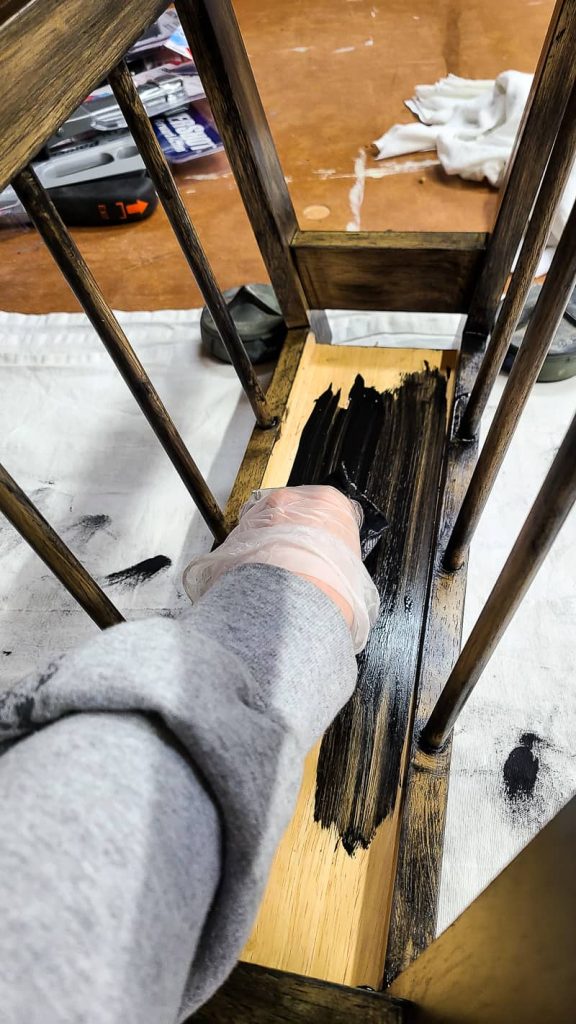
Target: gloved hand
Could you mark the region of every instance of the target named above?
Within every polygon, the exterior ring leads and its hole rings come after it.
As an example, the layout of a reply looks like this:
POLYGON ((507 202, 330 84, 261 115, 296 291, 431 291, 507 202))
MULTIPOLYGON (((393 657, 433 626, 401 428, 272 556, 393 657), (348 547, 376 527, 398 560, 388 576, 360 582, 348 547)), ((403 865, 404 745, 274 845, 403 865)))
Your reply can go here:
POLYGON ((379 608, 378 592, 361 560, 359 533, 362 517, 361 507, 332 486, 304 485, 295 487, 256 491, 243 508, 237 525, 220 547, 211 553, 193 560, 184 572, 183 582, 188 595, 193 602, 204 593, 221 574, 237 566, 248 563, 275 565, 298 574, 323 590, 339 607, 350 629, 355 651, 359 653, 366 644, 370 628, 375 622, 379 608))

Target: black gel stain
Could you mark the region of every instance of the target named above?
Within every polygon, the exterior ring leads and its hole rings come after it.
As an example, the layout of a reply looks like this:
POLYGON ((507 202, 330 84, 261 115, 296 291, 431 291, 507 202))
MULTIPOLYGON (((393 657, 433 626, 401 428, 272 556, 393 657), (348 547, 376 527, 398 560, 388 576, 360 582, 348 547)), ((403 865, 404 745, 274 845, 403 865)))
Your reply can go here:
POLYGON ((111 517, 105 514, 88 514, 82 516, 67 528, 67 532, 74 531, 80 543, 88 543, 97 532, 103 529, 107 529, 111 524, 111 517))
POLYGON ((512 749, 505 762, 503 769, 503 775, 504 787, 507 798, 513 803, 531 800, 539 773, 540 761, 534 752, 534 746, 540 742, 540 737, 533 733, 523 733, 520 737, 519 745, 512 749))
POLYGON ((169 567, 172 563, 171 559, 163 555, 157 555, 137 563, 125 569, 114 572, 105 577, 104 582, 109 585, 120 585, 128 588, 133 589, 140 584, 144 583, 151 579, 161 571, 169 567))
POLYGON ((319 398, 303 430, 289 484, 320 483, 343 464, 351 480, 381 510, 389 526, 365 563, 380 592, 380 615, 364 651, 358 658, 359 675, 355 693, 323 738, 318 762, 314 819, 324 828, 335 828, 346 851, 351 855, 359 848, 368 848, 377 828, 395 807, 400 777, 400 765, 414 689, 428 585, 436 507, 446 430, 446 378, 440 371, 428 369, 407 375, 398 389, 382 392, 366 385, 360 374, 356 377, 346 408, 339 408, 340 393, 328 388, 319 398))

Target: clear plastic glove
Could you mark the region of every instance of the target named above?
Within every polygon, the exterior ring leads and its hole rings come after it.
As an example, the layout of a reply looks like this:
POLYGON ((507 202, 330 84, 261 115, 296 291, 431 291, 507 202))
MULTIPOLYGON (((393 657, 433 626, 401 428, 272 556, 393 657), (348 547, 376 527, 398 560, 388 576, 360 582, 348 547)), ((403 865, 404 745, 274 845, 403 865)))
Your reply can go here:
POLYGON ((375 622, 379 608, 378 592, 361 560, 359 531, 362 521, 362 510, 356 502, 350 500, 334 487, 320 485, 306 485, 296 487, 256 491, 243 508, 237 525, 220 547, 213 552, 193 560, 184 572, 183 581, 188 596, 194 602, 225 572, 239 565, 250 563, 275 565, 300 575, 322 589, 339 607, 350 629, 355 651, 359 653, 366 644, 370 628, 375 622))

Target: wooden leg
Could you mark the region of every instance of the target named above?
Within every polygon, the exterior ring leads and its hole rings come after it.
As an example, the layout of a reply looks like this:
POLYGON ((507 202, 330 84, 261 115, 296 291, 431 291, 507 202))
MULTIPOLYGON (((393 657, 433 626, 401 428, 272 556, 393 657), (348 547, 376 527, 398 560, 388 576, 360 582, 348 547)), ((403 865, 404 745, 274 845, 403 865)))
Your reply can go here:
POLYGON ((536 273, 539 261, 547 240, 556 207, 562 195, 573 165, 576 151, 576 88, 574 88, 555 144, 526 234, 520 256, 463 416, 459 432, 462 439, 471 438, 477 434, 482 416, 491 391, 506 355, 508 347, 536 273))
POLYGON ((576 4, 571 0, 557 0, 516 143, 515 151, 510 161, 496 221, 491 237, 486 260, 469 309, 468 329, 472 334, 487 335, 491 330, 504 287, 527 224, 565 108, 576 80, 576 62, 574 58, 576 43, 576 4))
POLYGON ((504 567, 440 696, 421 735, 420 743, 423 749, 435 751, 441 748, 454 726, 455 722, 534 578, 576 500, 576 420, 575 416, 504 567))
POLYGON ((40 183, 31 167, 26 167, 13 179, 13 187, 91 322, 144 414, 152 427, 216 539, 221 540, 226 536, 226 528, 223 514, 177 430, 153 385, 111 310, 106 302, 98 285, 50 199, 40 183))
POLYGON ((193 53, 214 116, 246 210, 288 327, 304 327, 308 325, 307 306, 299 276, 291 257, 289 246, 298 226, 295 213, 235 15, 231 0, 177 0, 176 8, 193 53))
POLYGON ((252 406, 259 426, 265 428, 273 426, 274 420, 269 411, 265 397, 244 346, 239 336, 226 303, 219 289, 210 266, 176 185, 169 167, 126 65, 123 60, 109 75, 109 81, 133 137, 143 158, 180 246, 194 275, 239 378, 252 406))
POLYGON ((556 252, 537 304, 515 361, 482 450, 446 551, 445 566, 451 570, 457 569, 462 563, 511 441, 515 429, 572 292, 576 278, 576 208, 575 204, 556 252))
POLYGON ((94 580, 76 558, 3 466, 0 465, 0 510, 28 543, 98 626, 102 629, 123 622, 123 617, 94 580))

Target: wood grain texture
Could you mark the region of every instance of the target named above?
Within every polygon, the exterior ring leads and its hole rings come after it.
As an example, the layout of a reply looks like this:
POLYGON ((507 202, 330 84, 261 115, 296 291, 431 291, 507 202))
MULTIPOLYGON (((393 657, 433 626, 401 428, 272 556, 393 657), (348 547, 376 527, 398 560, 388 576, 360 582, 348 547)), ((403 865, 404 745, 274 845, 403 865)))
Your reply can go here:
POLYGON ((106 302, 96 281, 45 190, 44 190, 31 167, 21 170, 13 180, 13 186, 18 197, 24 206, 113 361, 174 466, 216 539, 222 540, 226 535, 224 515, 175 426, 151 381, 109 306, 106 302))
POLYGON ((94 580, 2 465, 0 465, 0 513, 4 514, 30 546, 66 588, 72 596, 101 629, 123 622, 123 617, 94 580))
MULTIPOLYGON (((396 844, 397 808, 379 827, 371 844, 351 857, 345 851, 334 830, 321 828, 314 820, 318 749, 307 758, 302 788, 294 818, 278 850, 255 928, 243 954, 243 959, 277 969, 290 970, 333 982, 376 987, 381 985, 396 844)), ((261 482, 263 486, 277 486, 287 483, 302 429, 308 418, 315 400, 330 384, 346 396, 358 372, 368 384, 381 391, 396 387, 404 374, 422 370, 425 364, 446 370, 454 365, 455 354, 423 350, 380 349, 318 346, 309 338, 303 350, 297 375, 280 427, 280 432, 261 482)))
POLYGON ((551 150, 576 79, 576 3, 572 0, 557 0, 518 134, 514 153, 508 167, 508 172, 486 258, 470 307, 470 331, 485 335, 491 332, 498 305, 533 206, 551 150))
POLYGON ((265 397, 249 357, 239 335, 225 300, 219 288, 198 236, 181 197, 164 154, 126 64, 123 60, 109 75, 109 81, 127 124, 146 166, 182 251, 195 277, 223 343, 251 405, 259 425, 264 428, 270 427, 273 419, 268 410, 265 397))
POLYGON ((64 6, 60 0, 16 0, 0 8, 0 48, 4 86, 0 92, 0 190, 31 159, 55 130, 116 63, 144 30, 168 5, 166 0, 125 0, 120 4, 115 0, 68 0, 64 6))
POLYGON ((447 573, 442 566, 443 553, 475 464, 478 445, 477 441, 463 443, 454 436, 465 395, 469 393, 482 358, 479 352, 462 352, 456 378, 456 397, 453 408, 451 437, 447 445, 437 539, 427 621, 424 636, 410 751, 403 787, 403 801, 397 863, 391 911, 384 979, 388 986, 435 938, 451 749, 449 744, 434 756, 422 751, 417 740, 457 658, 460 648, 466 584, 466 564, 457 574, 447 573))
POLYGON ((325 983, 318 980, 241 963, 216 995, 189 1020, 201 1024, 351 1024, 409 1024, 408 1007, 404 1001, 385 995, 325 983))
POLYGON ((290 259, 289 244, 297 228, 296 217, 232 5, 230 0, 177 0, 176 7, 185 31, 231 165, 248 215, 288 327, 306 326, 308 322, 304 294, 297 274, 290 259))
POLYGON ((461 915, 394 983, 390 993, 412 1000, 411 1013, 416 1024, 506 1024, 516 1022, 527 1024, 572 1024, 576 1002, 576 971, 574 967, 574 922, 576 918, 576 873, 574 869, 574 850, 576 846, 576 799, 572 799, 461 915))
POLYGON ((507 452, 519 420, 572 293, 576 279, 576 201, 555 252, 550 268, 511 370, 504 390, 489 429, 446 550, 445 563, 449 569, 456 569, 461 565, 507 452))
POLYGON ((291 248, 294 262, 302 281, 308 303, 312 308, 375 309, 434 312, 466 312, 484 257, 487 236, 473 233, 397 232, 318 232, 306 231, 296 233, 291 248))

